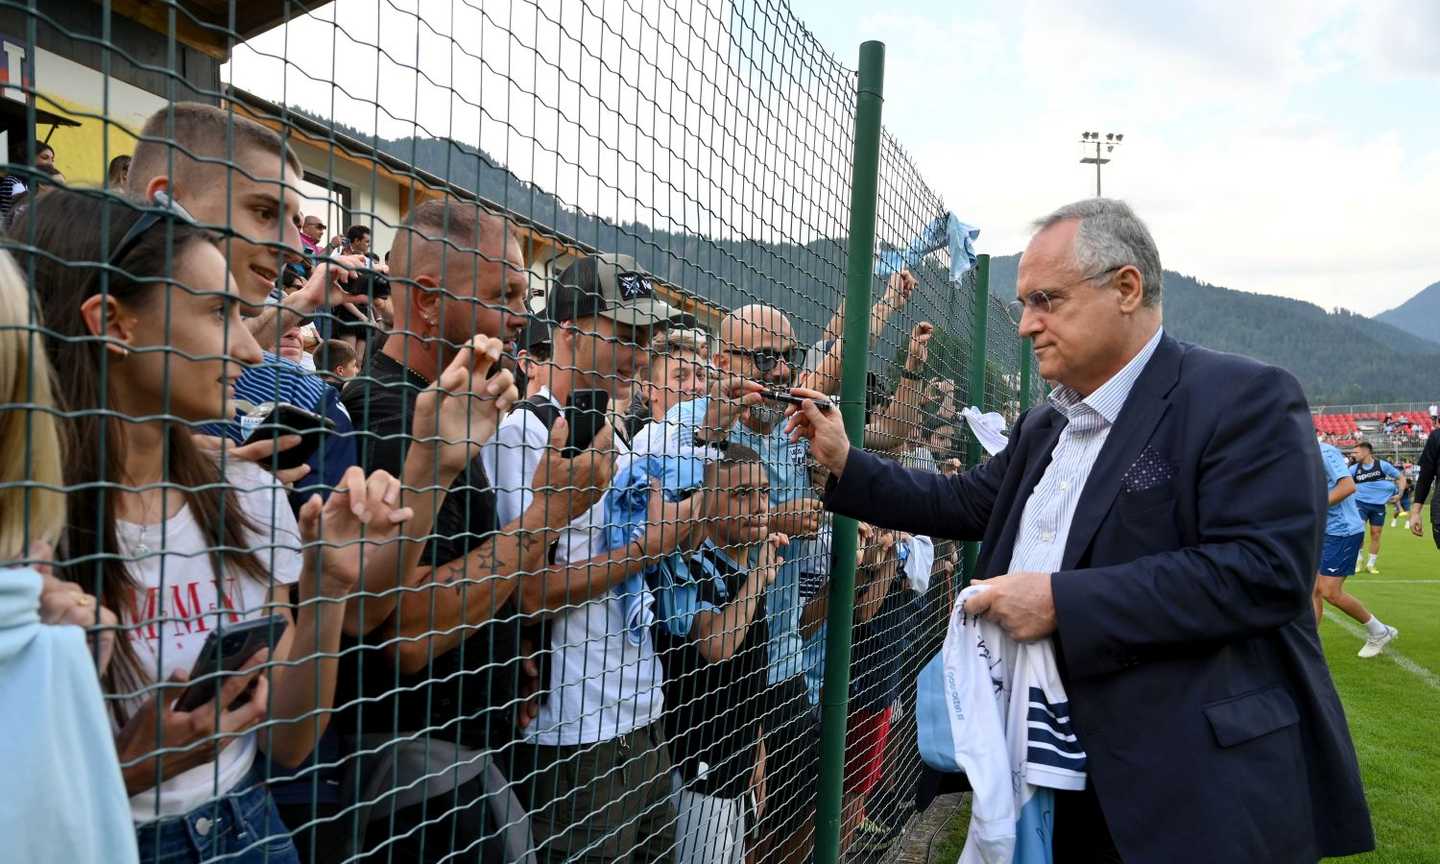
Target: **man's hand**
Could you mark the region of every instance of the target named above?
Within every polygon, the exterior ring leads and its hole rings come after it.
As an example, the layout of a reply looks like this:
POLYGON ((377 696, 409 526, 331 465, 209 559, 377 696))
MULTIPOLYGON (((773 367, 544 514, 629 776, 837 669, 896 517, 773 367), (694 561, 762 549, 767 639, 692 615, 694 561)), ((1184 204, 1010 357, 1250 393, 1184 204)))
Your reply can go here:
MULTIPOLYGON (((192 441, 203 451, 211 452, 218 463, 221 458, 242 460, 255 463, 268 471, 272 464, 271 458, 274 453, 288 449, 301 443, 302 437, 297 434, 282 435, 278 437, 258 440, 245 445, 236 445, 230 439, 192 433, 192 441)), ((310 473, 309 464, 303 464, 295 468, 274 471, 274 476, 284 485, 291 486, 310 473)))
POLYGON ((723 440, 740 415, 750 407, 761 402, 760 394, 765 386, 732 373, 714 378, 702 430, 697 434, 704 440, 723 440))
POLYGON ((928 361, 928 347, 934 332, 934 326, 929 322, 922 321, 916 324, 912 331, 905 366, 907 370, 913 373, 920 371, 928 361))
POLYGON ((353 466, 346 471, 337 487, 323 504, 319 495, 313 495, 300 510, 297 521, 302 540, 315 556, 305 571, 316 582, 302 588, 302 598, 321 596, 332 598, 344 597, 353 591, 361 573, 361 543, 381 543, 395 540, 401 524, 414 516, 410 507, 398 507, 401 489, 399 481, 383 470, 375 471, 367 478, 361 468, 353 466))
POLYGON ((410 465, 407 455, 407 466, 416 469, 438 467, 440 479, 447 488, 478 453, 479 445, 493 437, 502 418, 518 398, 512 374, 505 369, 488 378, 489 370, 498 362, 504 347, 500 340, 480 335, 461 347, 437 381, 437 386, 422 392, 417 399, 411 433, 416 443, 411 448, 412 458, 430 460, 426 465, 410 465))
POLYGON ((588 449, 570 459, 561 454, 568 440, 568 426, 564 418, 559 417, 552 428, 546 451, 534 475, 535 496, 529 508, 543 507, 546 525, 553 529, 563 528, 597 502, 608 487, 614 471, 613 427, 606 422, 596 435, 588 449))
POLYGON ((642 542, 646 556, 660 556, 676 550, 683 551, 693 548, 699 538, 704 520, 700 512, 701 495, 692 495, 678 502, 670 502, 665 499, 661 481, 654 477, 651 481, 651 493, 647 509, 648 524, 642 542))
POLYGON ((1416 504, 1412 504, 1408 520, 1409 529, 1414 536, 1423 538, 1424 535, 1423 524, 1421 516, 1422 505, 1416 504))
POLYGON ((783 533, 771 532, 760 544, 755 568, 753 572, 760 577, 762 587, 769 587, 776 579, 785 559, 779 553, 780 548, 790 543, 790 537, 783 533))
POLYGON ((906 268, 891 275, 887 283, 887 289, 880 302, 896 310, 903 307, 909 300, 918 281, 906 268))
POLYGON ((786 409, 788 420, 785 428, 793 444, 803 438, 810 440, 810 455, 838 479, 843 472, 850 448, 850 444, 839 411, 833 406, 827 411, 822 411, 815 405, 815 400, 825 400, 824 395, 812 389, 795 387, 790 390, 791 394, 805 400, 801 407, 791 406, 786 409))
POLYGON ((1013 639, 1024 642, 1035 641, 1049 636, 1056 631, 1056 617, 1051 585, 1051 573, 1018 572, 1003 575, 987 580, 977 580, 972 584, 985 586, 986 590, 977 593, 966 600, 965 609, 968 614, 984 617, 995 622, 1013 639))
POLYGON ((375 269, 381 272, 389 272, 384 265, 372 267, 370 261, 363 255, 347 255, 330 256, 318 260, 304 286, 286 299, 285 305, 298 315, 309 315, 319 308, 339 306, 347 302, 368 303, 370 298, 365 294, 351 293, 346 286, 354 287, 358 279, 357 270, 361 268, 375 269))
POLYGON ((801 498, 784 502, 771 511, 769 518, 769 530, 797 537, 813 536, 819 532, 824 508, 821 502, 813 498, 801 498))

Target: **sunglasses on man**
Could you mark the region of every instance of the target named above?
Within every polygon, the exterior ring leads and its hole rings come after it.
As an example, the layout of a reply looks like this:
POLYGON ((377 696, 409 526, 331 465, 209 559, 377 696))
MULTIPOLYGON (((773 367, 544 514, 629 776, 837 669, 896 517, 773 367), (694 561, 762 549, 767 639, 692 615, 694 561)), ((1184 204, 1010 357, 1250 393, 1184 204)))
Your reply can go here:
POLYGON ((726 348, 725 352, 732 355, 749 357, 754 364, 757 371, 762 374, 768 374, 782 361, 788 365, 793 371, 801 368, 805 359, 806 349, 800 346, 793 346, 787 349, 781 350, 767 348, 751 350, 734 348, 726 348))

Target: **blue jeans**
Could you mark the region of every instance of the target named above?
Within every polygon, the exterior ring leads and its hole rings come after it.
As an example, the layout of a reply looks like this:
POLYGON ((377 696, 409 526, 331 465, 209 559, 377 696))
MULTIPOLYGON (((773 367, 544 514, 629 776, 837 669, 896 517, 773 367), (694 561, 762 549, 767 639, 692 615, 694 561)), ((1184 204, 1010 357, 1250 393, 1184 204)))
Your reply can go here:
POLYGON ((140 861, 146 864, 197 864, 214 860, 231 864, 299 864, 300 860, 289 829, 283 822, 259 771, 254 769, 230 794, 204 804, 183 816, 163 819, 137 826, 140 861))

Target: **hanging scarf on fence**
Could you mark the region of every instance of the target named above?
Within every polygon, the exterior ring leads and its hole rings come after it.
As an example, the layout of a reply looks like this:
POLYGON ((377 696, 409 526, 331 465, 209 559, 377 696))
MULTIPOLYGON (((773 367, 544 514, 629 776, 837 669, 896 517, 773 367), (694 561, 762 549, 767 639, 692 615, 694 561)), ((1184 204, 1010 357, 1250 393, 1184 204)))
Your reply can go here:
POLYGON ((948 249, 950 257, 950 278, 952 282, 959 282, 964 274, 975 265, 977 258, 973 243, 980 233, 979 229, 963 223, 953 213, 947 212, 934 219, 905 249, 894 249, 880 255, 875 268, 876 275, 885 278, 903 269, 915 269, 926 255, 943 248, 948 249))

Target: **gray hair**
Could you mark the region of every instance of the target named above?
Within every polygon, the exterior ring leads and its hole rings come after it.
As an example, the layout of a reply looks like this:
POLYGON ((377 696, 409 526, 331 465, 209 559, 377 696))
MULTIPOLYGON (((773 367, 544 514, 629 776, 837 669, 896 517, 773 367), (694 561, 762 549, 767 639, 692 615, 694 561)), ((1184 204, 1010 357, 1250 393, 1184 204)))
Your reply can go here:
POLYGON ((1147 227, 1126 203, 1114 199, 1092 198, 1065 205, 1033 224, 1037 233, 1066 221, 1078 220, 1079 224, 1074 243, 1074 254, 1078 268, 1086 275, 1094 275, 1131 264, 1139 270, 1142 280, 1142 300, 1144 305, 1153 307, 1160 305, 1163 293, 1163 272, 1157 247, 1147 227))

